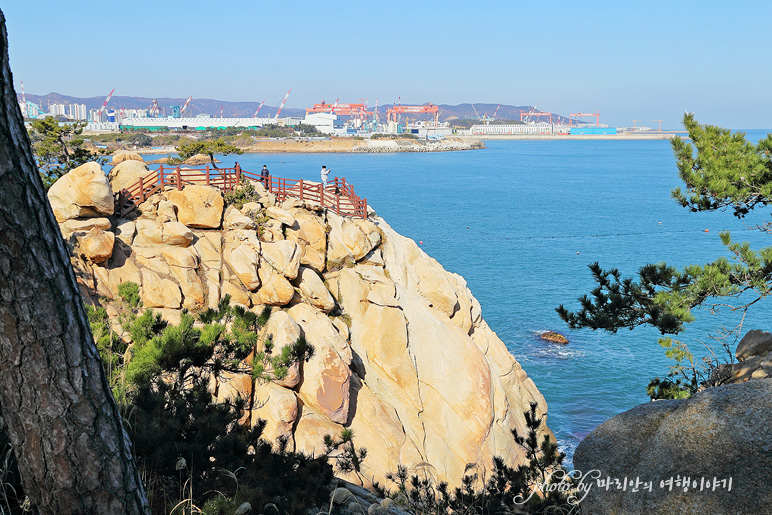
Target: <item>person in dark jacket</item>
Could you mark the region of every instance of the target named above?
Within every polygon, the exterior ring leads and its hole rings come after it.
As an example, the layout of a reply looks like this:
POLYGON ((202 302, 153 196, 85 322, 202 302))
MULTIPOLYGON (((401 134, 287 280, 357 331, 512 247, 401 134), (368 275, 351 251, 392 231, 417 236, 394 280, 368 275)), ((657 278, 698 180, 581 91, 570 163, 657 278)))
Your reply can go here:
POLYGON ((266 165, 263 165, 263 167, 260 173, 261 179, 261 181, 266 188, 268 188, 269 176, 270 175, 266 165))

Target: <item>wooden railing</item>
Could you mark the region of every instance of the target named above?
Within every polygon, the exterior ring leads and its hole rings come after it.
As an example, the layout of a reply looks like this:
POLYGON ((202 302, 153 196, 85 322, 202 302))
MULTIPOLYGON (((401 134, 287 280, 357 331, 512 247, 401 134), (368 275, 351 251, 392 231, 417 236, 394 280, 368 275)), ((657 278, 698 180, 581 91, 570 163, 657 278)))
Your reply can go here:
POLYGON ((182 168, 178 167, 171 168, 160 165, 158 169, 141 178, 133 185, 115 194, 115 213, 121 218, 134 210, 152 195, 168 188, 182 189, 187 185, 206 185, 216 187, 225 192, 233 190, 244 179, 263 184, 269 192, 274 194, 279 203, 290 197, 317 204, 341 215, 367 219, 367 200, 359 198, 350 184, 343 178, 336 177, 327 183, 326 189, 318 182, 281 178, 270 176, 267 181, 258 175, 241 169, 237 162, 234 168, 212 168, 208 165, 203 169, 182 168))

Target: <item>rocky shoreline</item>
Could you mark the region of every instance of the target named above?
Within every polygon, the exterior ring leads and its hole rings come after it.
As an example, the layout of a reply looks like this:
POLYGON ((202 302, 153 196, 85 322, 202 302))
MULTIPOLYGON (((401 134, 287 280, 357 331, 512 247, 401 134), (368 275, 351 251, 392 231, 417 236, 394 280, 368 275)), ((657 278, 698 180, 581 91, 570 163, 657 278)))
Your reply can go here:
MULTIPOLYGON (((105 307, 112 329, 131 347, 131 337, 120 325, 120 284, 137 284, 141 303, 175 325, 186 308, 195 314, 229 296, 232 303, 258 314, 267 308, 271 314, 257 341, 269 341, 277 353, 303 336, 316 351, 308 361, 295 363, 281 379, 259 381, 244 372, 217 379, 214 394, 218 400, 246 399, 243 421, 251 426, 267 421, 263 435, 270 441, 287 437, 290 450, 318 455, 324 451, 323 437, 350 429, 368 453, 359 473, 343 476, 357 484, 386 483, 386 475, 401 465, 412 469, 430 464, 436 479, 459 487, 470 462, 488 466, 497 455, 510 467, 527 462, 527 456, 513 441, 512 430, 527 434, 525 413, 533 402, 541 415, 548 410, 543 395, 482 317, 481 307, 460 275, 448 272, 410 239, 399 234, 371 210, 367 220, 342 217, 315 204, 291 198, 281 202, 255 182, 256 197, 241 205, 227 205, 219 189, 207 186, 187 186, 179 192, 174 187, 150 196, 129 219, 113 215, 113 192, 133 184, 149 170, 137 154, 118 162, 107 177, 95 162, 68 172, 47 194, 69 248, 84 302, 105 307)), ((539 437, 552 434, 542 425, 539 437)))

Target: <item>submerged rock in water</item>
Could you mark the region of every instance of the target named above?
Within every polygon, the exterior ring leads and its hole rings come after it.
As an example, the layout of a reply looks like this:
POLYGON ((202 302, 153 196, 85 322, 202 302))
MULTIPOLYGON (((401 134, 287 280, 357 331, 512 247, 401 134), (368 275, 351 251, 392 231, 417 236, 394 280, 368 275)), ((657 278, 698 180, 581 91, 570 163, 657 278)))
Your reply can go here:
POLYGON ((547 331, 547 332, 540 334, 540 338, 547 341, 558 344, 565 345, 569 343, 569 340, 564 336, 558 333, 551 331, 547 331))

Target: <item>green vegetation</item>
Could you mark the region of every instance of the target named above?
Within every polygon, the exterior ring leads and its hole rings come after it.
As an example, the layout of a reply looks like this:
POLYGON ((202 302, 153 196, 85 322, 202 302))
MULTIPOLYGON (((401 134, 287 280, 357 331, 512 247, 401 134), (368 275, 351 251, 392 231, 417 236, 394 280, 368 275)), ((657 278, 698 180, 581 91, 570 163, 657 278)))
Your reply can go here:
POLYGON ((176 147, 178 154, 178 161, 184 161, 198 154, 202 154, 208 156, 213 167, 217 168, 215 161, 214 154, 220 154, 224 155, 235 154, 239 155, 243 154, 243 150, 233 145, 224 142, 220 140, 213 140, 211 141, 201 141, 180 145, 176 147))
POLYGON ((137 308, 140 302, 139 287, 136 283, 130 282, 125 282, 118 285, 118 293, 122 300, 127 303, 130 308, 137 308))
MULTIPOLYGON (((749 308, 772 293, 772 246, 754 251, 747 242, 737 244, 726 231, 719 236, 732 258, 722 257, 704 265, 692 265, 680 270, 663 263, 645 265, 639 270, 637 279, 623 278, 617 269, 603 270, 597 262, 589 266, 598 285, 591 293, 580 298, 581 309, 572 313, 561 305, 556 311, 573 328, 603 329, 613 333, 622 328, 632 329, 642 325, 652 325, 664 335, 678 335, 694 318, 694 310, 701 307, 713 313, 723 310, 740 315, 740 322, 731 329, 720 328, 718 335, 711 336, 723 346, 729 361, 734 358, 730 347, 741 336, 743 316, 749 308)), ((693 144, 676 137, 672 142, 680 178, 685 182, 685 189, 677 188, 672 192, 673 199, 694 212, 722 210, 731 210, 739 220, 756 208, 763 208, 772 203, 772 134, 755 145, 746 140, 743 134, 696 122, 692 114, 685 114, 683 122, 693 144)), ((649 395, 677 398, 693 393, 700 387, 720 384, 721 376, 714 373, 721 361, 710 348, 711 357, 698 365, 685 342, 666 337, 658 341, 675 364, 667 375, 680 378, 676 381, 655 379, 650 384, 649 395)), ((755 227, 768 233, 772 226, 770 221, 755 227)))
POLYGON ((33 150, 44 186, 47 189, 62 176, 71 170, 89 161, 93 161, 104 165, 106 152, 99 150, 93 152, 85 148, 85 141, 81 136, 86 123, 82 122, 65 123, 61 124, 53 117, 49 116, 41 120, 35 120, 31 122, 31 129, 29 133, 32 144, 33 150))
POLYGON ((240 210, 244 204, 251 202, 259 202, 259 197, 252 182, 245 177, 242 176, 241 182, 231 190, 224 193, 224 204, 226 208, 229 206, 233 206, 240 210))
POLYGON ((216 386, 227 377, 253 374, 260 367, 259 380, 267 381, 282 377, 297 362, 310 359, 314 349, 302 338, 277 353, 268 334, 261 343, 262 329, 270 317, 271 309, 267 308, 258 314, 239 306, 231 306, 227 295, 217 306, 193 315, 183 311, 179 325, 169 325, 149 309, 138 313, 137 284, 125 283, 119 295, 125 300, 119 306, 124 334, 130 335, 132 343, 128 348, 121 338, 110 330, 106 309, 99 307, 86 307, 91 327, 116 399, 126 420, 153 513, 169 513, 177 506, 177 513, 232 513, 245 502, 258 509, 272 502, 284 513, 303 513, 310 506, 325 503, 333 473, 325 455, 314 458, 289 451, 287 438, 281 439, 272 444, 261 439, 265 421, 249 424, 248 399, 236 398, 217 401, 216 386), (247 363, 250 354, 256 357, 247 363))

